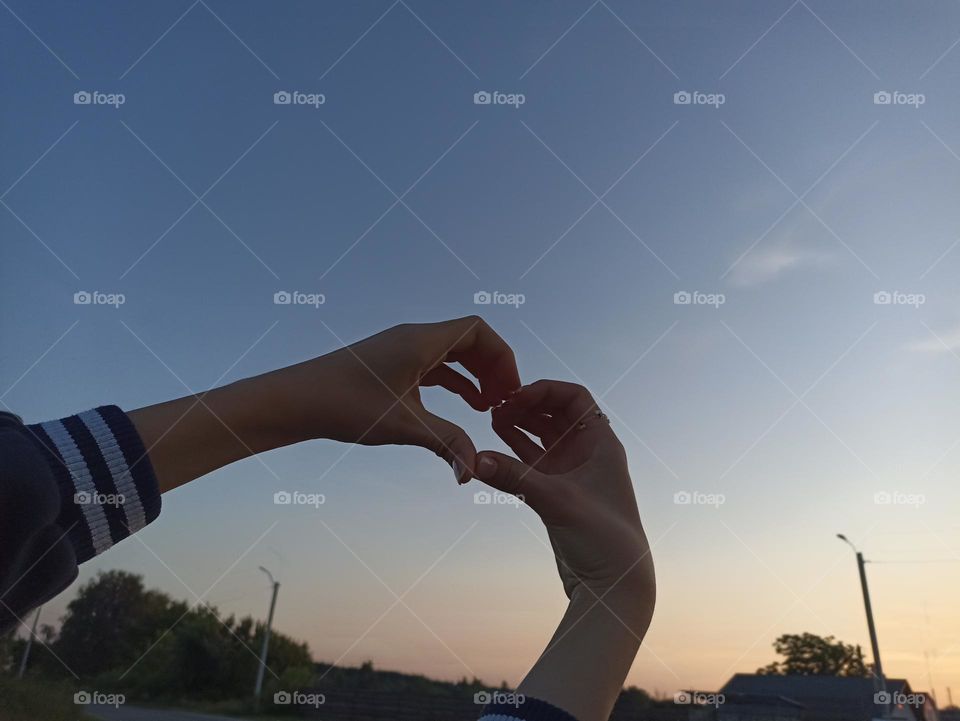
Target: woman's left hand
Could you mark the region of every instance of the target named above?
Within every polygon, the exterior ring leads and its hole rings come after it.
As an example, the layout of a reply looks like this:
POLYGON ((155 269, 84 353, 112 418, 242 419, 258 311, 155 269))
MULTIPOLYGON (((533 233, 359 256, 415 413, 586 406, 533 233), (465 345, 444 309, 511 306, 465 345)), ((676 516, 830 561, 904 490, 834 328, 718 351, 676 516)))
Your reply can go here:
POLYGON ((457 425, 428 411, 421 402, 420 387, 440 386, 462 397, 473 409, 483 412, 507 399, 521 385, 514 355, 507 343, 478 315, 436 323, 399 325, 324 356, 250 380, 264 385, 278 422, 292 434, 291 442, 313 438, 325 438, 368 445, 401 444, 421 446, 432 451, 452 465, 457 481, 463 484, 474 475, 476 448, 467 433, 457 425), (450 366, 457 362, 479 380, 479 388, 467 377, 450 366))
POLYGON ((200 394, 138 409, 129 414, 144 442, 164 492, 228 464, 257 453, 306 440, 321 438, 368 445, 404 444, 426 447, 451 464, 458 482, 464 483, 474 475, 477 449, 463 428, 428 411, 422 404, 419 388, 438 385, 462 397, 474 410, 485 411, 509 397, 520 385, 514 354, 508 345, 478 316, 435 323, 399 325, 332 353, 200 394), (459 363, 479 380, 479 387, 448 364, 459 363))

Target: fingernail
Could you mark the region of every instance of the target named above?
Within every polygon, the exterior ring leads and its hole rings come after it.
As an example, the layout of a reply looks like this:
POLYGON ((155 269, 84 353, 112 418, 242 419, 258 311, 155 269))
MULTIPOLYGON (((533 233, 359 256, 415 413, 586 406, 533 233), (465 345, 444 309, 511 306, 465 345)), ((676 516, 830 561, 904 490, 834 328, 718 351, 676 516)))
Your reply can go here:
POLYGON ((452 465, 453 470, 457 484, 461 484, 465 482, 461 479, 463 475, 464 471, 464 467, 458 460, 454 459, 451 465, 452 465))
POLYGON ((484 480, 490 479, 495 475, 497 468, 497 464, 495 460, 487 456, 484 456, 479 459, 477 466, 477 475, 479 479, 484 480))

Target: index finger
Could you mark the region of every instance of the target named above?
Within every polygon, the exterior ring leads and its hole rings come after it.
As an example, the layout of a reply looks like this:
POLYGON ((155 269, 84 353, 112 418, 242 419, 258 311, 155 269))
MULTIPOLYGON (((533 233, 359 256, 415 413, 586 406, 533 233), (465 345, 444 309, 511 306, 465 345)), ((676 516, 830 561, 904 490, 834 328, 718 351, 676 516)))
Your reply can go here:
POLYGON ((508 344, 479 316, 469 316, 437 324, 449 346, 445 361, 459 363, 479 380, 484 399, 494 405, 504 400, 521 385, 514 353, 508 344))

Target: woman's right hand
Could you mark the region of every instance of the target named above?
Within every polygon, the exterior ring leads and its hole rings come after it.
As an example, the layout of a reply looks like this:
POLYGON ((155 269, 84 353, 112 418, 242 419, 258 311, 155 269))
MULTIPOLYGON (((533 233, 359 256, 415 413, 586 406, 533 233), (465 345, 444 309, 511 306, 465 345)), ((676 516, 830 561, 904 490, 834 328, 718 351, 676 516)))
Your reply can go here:
POLYGON ((542 380, 522 388, 507 403, 493 410, 493 429, 520 459, 488 450, 478 455, 477 477, 497 489, 519 496, 542 518, 552 544, 564 590, 571 601, 582 595, 587 602, 602 598, 645 630, 655 601, 654 571, 649 546, 643 531, 623 447, 586 388, 566 382, 542 380), (527 433, 539 438, 541 446, 534 442, 527 433))
POLYGON ((477 477, 497 489, 520 496, 539 514, 547 529, 569 604, 549 645, 517 688, 524 698, 536 698, 563 709, 580 721, 605 721, 610 714, 652 618, 655 599, 655 576, 650 551, 640 520, 623 448, 587 390, 581 386, 555 381, 539 381, 521 389, 511 400, 494 411, 493 428, 520 459, 491 451, 478 453, 477 477), (539 446, 525 431, 540 439, 539 446))

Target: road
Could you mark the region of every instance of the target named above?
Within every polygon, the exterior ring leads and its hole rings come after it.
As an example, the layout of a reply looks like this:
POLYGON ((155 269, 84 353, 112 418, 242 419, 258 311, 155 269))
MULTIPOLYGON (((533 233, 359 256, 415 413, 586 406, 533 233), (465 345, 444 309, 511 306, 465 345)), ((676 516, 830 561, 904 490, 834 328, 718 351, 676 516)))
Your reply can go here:
POLYGON ((237 721, 237 719, 230 717, 175 710, 154 709, 125 705, 116 708, 112 706, 92 705, 86 707, 85 712, 94 718, 104 721, 237 721))

